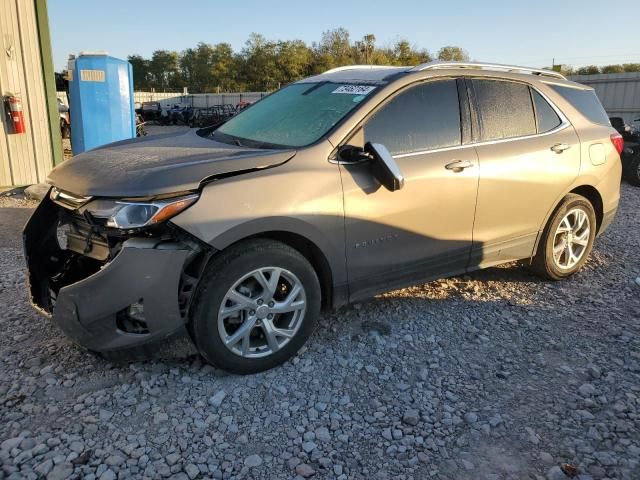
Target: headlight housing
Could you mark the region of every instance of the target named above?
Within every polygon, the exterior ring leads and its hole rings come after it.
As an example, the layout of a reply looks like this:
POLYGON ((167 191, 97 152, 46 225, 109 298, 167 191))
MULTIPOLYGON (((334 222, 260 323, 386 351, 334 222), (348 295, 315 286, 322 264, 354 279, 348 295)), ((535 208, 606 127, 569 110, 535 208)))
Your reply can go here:
POLYGON ((81 213, 87 212, 95 219, 101 220, 107 228, 108 227, 126 230, 146 227, 166 221, 183 211, 194 203, 199 198, 198 194, 190 194, 190 195, 150 201, 138 201, 103 199, 94 200, 81 209, 81 213))

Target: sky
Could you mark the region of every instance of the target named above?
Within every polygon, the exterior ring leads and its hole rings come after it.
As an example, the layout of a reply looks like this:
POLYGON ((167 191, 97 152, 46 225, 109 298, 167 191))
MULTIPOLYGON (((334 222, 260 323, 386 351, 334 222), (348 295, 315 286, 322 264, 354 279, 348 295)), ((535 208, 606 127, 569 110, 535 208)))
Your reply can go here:
POLYGON ((434 53, 444 45, 462 46, 473 60, 540 67, 560 63, 578 66, 589 64, 603 65, 617 63, 640 62, 640 43, 633 27, 625 20, 624 12, 637 11, 637 2, 622 0, 608 3, 596 0, 539 0, 535 2, 478 0, 435 2, 412 0, 340 0, 257 1, 175 0, 48 0, 50 29, 56 72, 65 69, 68 55, 86 51, 105 51, 119 59, 135 53, 149 58, 154 50, 163 49, 181 51, 201 41, 211 43, 228 42, 239 52, 251 32, 260 33, 272 40, 302 39, 309 44, 320 39, 323 31, 340 27, 348 29, 353 41, 371 32, 376 36, 378 46, 389 46, 399 39, 407 39, 414 45, 434 53))

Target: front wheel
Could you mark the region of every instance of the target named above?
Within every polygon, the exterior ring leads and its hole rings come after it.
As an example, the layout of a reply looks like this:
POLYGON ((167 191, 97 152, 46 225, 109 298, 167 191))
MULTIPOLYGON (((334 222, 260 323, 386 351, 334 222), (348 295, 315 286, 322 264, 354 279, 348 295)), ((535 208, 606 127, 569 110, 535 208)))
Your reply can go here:
POLYGON ((192 334, 197 347, 204 358, 213 364, 231 372, 244 374, 260 372, 281 364, 294 355, 313 332, 320 309, 321 295, 319 280, 312 266, 299 252, 280 242, 259 239, 240 243, 215 257, 208 266, 195 299, 192 311, 192 334))
POLYGON ((560 280, 572 275, 582 268, 591 252, 595 238, 597 225, 595 214, 592 204, 584 197, 574 194, 569 194, 551 217, 544 231, 538 247, 538 251, 533 260, 533 266, 535 271, 542 276, 554 280, 560 280))

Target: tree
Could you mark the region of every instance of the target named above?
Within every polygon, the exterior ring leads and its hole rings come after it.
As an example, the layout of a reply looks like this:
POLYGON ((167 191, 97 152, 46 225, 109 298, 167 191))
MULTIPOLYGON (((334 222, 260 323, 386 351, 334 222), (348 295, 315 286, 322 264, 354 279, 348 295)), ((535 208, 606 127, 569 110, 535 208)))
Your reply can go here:
POLYGON ((373 63, 372 58, 374 53, 376 37, 372 34, 368 34, 363 37, 363 39, 355 42, 355 53, 354 58, 357 58, 357 63, 368 64, 373 63))
POLYGON ((181 78, 179 67, 179 58, 178 53, 165 50, 157 50, 153 52, 149 65, 150 86, 161 90, 181 88, 184 83, 181 78))
POLYGON ((623 65, 623 67, 625 72, 640 72, 640 63, 627 63, 623 65))
POLYGON ((418 50, 410 45, 409 41, 405 39, 401 39, 396 42, 390 52, 392 61, 393 64, 405 66, 406 65, 410 66, 432 61, 432 56, 425 50, 418 50))
POLYGON ((438 59, 442 61, 469 61, 469 57, 466 51, 461 48, 456 46, 446 46, 441 48, 438 52, 438 59))
POLYGON ((238 64, 236 57, 230 44, 226 43, 219 43, 214 46, 211 58, 212 84, 224 91, 237 90, 238 64))
POLYGON ((602 67, 601 72, 601 73, 605 74, 612 73, 624 73, 625 71, 624 67, 621 65, 610 65, 602 67))
MULTIPOLYGON (((252 32, 240 52, 235 52, 228 43, 211 44, 202 42, 181 52, 162 50, 155 50, 149 60, 135 54, 128 57, 133 67, 134 85, 137 90, 145 90, 153 88, 160 90, 176 90, 188 86, 191 92, 242 91, 250 90, 259 91, 272 90, 310 75, 320 73, 339 66, 358 64, 410 66, 432 61, 432 57, 427 50, 412 46, 407 39, 399 39, 391 46, 381 48, 376 46, 376 36, 371 32, 352 44, 348 30, 342 27, 323 32, 320 41, 309 46, 301 40, 268 40, 262 35, 252 32)), ((469 56, 460 46, 445 46, 438 51, 438 58, 442 60, 468 60, 469 56)), ((627 64, 624 69, 640 70, 637 65, 627 64)))
POLYGON ((588 75, 599 74, 600 72, 600 68, 594 65, 589 65, 591 66, 586 66, 578 68, 575 72, 578 75, 588 75))
POLYGON ((279 41, 276 46, 276 62, 279 71, 278 80, 279 84, 286 84, 300 79, 310 74, 310 70, 312 58, 312 52, 302 40, 294 40, 292 41, 279 41))
POLYGON ((555 64, 552 66, 547 66, 543 67, 543 69, 557 72, 562 74, 566 76, 575 74, 575 72, 573 68, 569 65, 561 64, 555 64))
POLYGON ((134 54, 129 56, 128 59, 132 66, 134 88, 137 90, 148 90, 149 86, 149 61, 143 58, 142 56, 134 54))
POLYGON ((193 92, 202 92, 209 91, 213 87, 212 76, 212 63, 213 47, 209 44, 201 42, 194 48, 189 48, 182 52, 179 62, 183 80, 193 92))
POLYGON ((322 55, 327 55, 331 59, 333 64, 332 67, 348 65, 354 63, 349 33, 346 29, 341 27, 336 29, 323 32, 320 42, 317 47, 318 52, 322 55))
POLYGON ((264 36, 256 33, 252 33, 246 43, 244 48, 241 53, 241 60, 242 62, 241 71, 246 82, 247 88, 255 91, 272 90, 278 87, 279 81, 278 67, 276 59, 276 44, 267 40, 264 36))

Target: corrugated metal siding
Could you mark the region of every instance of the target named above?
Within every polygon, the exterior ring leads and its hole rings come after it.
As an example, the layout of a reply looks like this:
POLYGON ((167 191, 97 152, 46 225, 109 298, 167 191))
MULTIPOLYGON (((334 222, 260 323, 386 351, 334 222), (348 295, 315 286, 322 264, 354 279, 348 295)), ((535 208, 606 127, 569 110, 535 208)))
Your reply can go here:
POLYGON ((629 72, 631 73, 587 75, 576 75, 568 78, 573 81, 590 86, 595 90, 609 116, 623 117, 626 122, 630 122, 635 119, 640 117, 640 72, 629 72))
POLYGON ((20 185, 36 183, 43 181, 53 165, 46 99, 34 2, 24 0, 1 0, 0 5, 0 39, 2 46, 0 53, 0 94, 12 93, 21 97, 27 129, 26 134, 11 134, 6 119, 3 104, 1 113, 3 126, 0 135, 0 185, 20 185))

